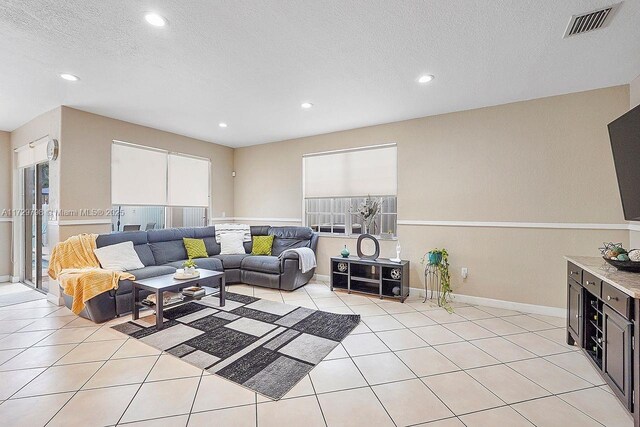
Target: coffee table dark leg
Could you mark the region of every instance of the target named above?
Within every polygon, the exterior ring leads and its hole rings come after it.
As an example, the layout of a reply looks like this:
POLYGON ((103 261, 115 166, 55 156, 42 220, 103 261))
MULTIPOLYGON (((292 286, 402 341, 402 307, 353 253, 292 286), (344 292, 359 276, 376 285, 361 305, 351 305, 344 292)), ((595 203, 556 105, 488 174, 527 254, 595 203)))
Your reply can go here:
POLYGON ((156 292, 156 329, 160 331, 163 327, 163 292, 159 290, 157 291, 156 292))
POLYGON ((139 288, 134 284, 133 283, 132 296, 132 320, 136 320, 139 319, 139 311, 140 307, 138 306, 139 300, 139 288))
POLYGON ((219 292, 220 298, 220 307, 224 307, 225 306, 226 292, 226 286, 225 275, 223 274, 220 278, 220 294, 219 292))

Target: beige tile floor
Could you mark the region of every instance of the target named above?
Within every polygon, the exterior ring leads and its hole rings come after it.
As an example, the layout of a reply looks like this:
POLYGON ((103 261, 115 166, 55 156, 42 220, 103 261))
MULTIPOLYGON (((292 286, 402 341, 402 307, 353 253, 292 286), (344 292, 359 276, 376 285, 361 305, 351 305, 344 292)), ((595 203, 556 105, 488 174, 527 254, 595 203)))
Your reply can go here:
MULTIPOLYGON (((432 304, 413 297, 405 303, 331 292, 326 283, 314 282, 292 293, 242 285, 231 286, 231 291, 285 303, 341 313, 359 313, 364 321, 349 336, 278 403, 216 376, 211 375, 173 357, 110 329, 111 325, 128 320, 128 316, 98 326, 42 299, 0 308, 0 424, 4 426, 196 426, 419 426, 437 427, 550 426, 573 427, 594 426, 631 427, 633 422, 582 354, 564 343, 564 320, 487 307, 457 304, 452 315, 432 304)), ((0 299, 4 292, 15 291, 17 285, 0 285, 0 299)))

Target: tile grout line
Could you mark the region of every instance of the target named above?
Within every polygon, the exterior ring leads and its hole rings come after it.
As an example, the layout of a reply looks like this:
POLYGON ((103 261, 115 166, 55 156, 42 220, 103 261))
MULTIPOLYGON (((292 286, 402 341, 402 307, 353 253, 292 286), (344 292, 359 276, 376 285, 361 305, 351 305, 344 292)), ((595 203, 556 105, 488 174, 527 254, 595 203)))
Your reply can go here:
POLYGON ((194 405, 197 398, 200 385, 201 385, 202 379, 204 375, 204 368, 201 372, 196 390, 194 394, 193 400, 187 417, 187 421, 186 425, 188 425, 191 415, 193 412, 194 405))
MULTIPOLYGON (((67 343, 70 344, 75 344, 75 346, 70 350, 62 356, 56 360, 53 364, 46 367, 34 368, 28 368, 31 369, 43 369, 43 371, 35 377, 26 383, 12 394, 7 400, 11 399, 14 396, 18 393, 24 388, 43 374, 48 370, 53 367, 55 363, 56 363, 72 351, 76 349, 79 345, 83 343, 83 341, 76 343, 67 343)), ((26 348, 25 351, 36 346, 36 344, 42 341, 42 339, 31 346, 26 348)), ((52 333, 43 338, 43 340, 47 338, 55 332, 52 333)), ((93 362, 81 362, 77 364, 84 363, 95 363, 93 362)), ((6 372, 12 372, 11 371, 3 371, 6 372)), ((65 344, 58 344, 61 345, 67 345, 65 344)), ((46 346, 40 346, 43 347, 48 347, 46 346)), ((26 396, 29 397, 34 397, 32 396, 26 396)))
POLYGON ((163 353, 162 350, 159 355, 158 354, 156 360, 142 382, 140 383, 138 388, 134 394, 124 410, 118 419, 116 423, 116 425, 120 424, 121 421, 124 416, 131 405, 131 404, 135 399, 140 391, 142 387, 145 383, 150 374, 151 373, 161 357, 163 353))
MULTIPOLYGON (((108 360, 103 361, 102 365, 85 381, 79 389, 75 391, 71 397, 63 404, 45 424, 45 426, 49 424, 66 405, 79 393, 82 389, 96 374, 106 364, 108 360)), ((126 340, 114 351, 113 355, 123 346, 126 340)), ((86 362, 89 363, 95 363, 93 362, 86 362)))
POLYGON ((309 372, 307 375, 311 384, 314 394, 315 397, 325 424, 325 427, 329 426, 328 425, 324 411, 321 404, 310 374, 309 372))

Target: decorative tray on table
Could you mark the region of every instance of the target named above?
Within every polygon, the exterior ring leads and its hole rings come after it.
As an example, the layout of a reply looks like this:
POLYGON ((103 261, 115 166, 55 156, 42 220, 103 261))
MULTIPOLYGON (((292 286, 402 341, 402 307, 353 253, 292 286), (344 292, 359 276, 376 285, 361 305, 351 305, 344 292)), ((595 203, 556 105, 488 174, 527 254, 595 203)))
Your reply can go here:
POLYGON ((200 277, 200 273, 197 271, 193 274, 187 274, 183 272, 179 272, 177 271, 174 275, 173 277, 178 280, 185 280, 192 279, 200 277))

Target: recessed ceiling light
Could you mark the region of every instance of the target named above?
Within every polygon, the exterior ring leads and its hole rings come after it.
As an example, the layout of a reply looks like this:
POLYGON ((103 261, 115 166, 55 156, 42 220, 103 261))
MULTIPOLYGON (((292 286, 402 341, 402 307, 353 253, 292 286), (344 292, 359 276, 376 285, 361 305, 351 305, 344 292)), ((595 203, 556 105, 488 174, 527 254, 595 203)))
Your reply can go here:
POLYGON ((80 78, 72 74, 66 73, 61 73, 60 76, 63 79, 69 81, 78 81, 79 79, 80 78))
POLYGON ((145 15, 145 20, 151 25, 158 27, 162 27, 166 25, 166 22, 165 18, 156 13, 150 12, 145 15))
POLYGON ((418 80, 419 83, 427 83, 433 80, 434 78, 434 76, 432 75, 422 75, 418 80))
POLYGON ((227 124, 223 122, 220 122, 219 125, 220 128, 226 128, 227 126, 227 124))
POLYGON ((313 107, 313 104, 308 102, 305 102, 301 104, 301 108, 305 109, 309 109, 313 107))

